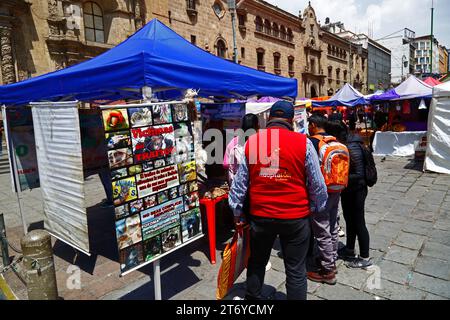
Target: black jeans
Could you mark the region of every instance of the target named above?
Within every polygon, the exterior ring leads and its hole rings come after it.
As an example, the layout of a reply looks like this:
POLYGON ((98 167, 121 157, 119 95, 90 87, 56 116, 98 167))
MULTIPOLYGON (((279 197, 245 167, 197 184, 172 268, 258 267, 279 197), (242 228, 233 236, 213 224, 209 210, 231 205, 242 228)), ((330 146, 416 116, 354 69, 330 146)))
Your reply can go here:
POLYGON ((247 288, 246 299, 251 300, 258 300, 265 299, 261 293, 264 282, 265 270, 266 265, 269 261, 271 252, 275 239, 279 234, 286 272, 286 287, 288 300, 306 300, 307 295, 306 260, 306 255, 308 250, 310 237, 310 224, 308 218, 287 220, 272 219, 250 216, 250 254, 247 271, 247 288))
POLYGON ((366 226, 365 219, 365 202, 368 192, 367 187, 355 190, 347 190, 341 193, 341 199, 343 211, 343 215, 346 223, 347 241, 346 247, 351 250, 354 250, 357 237, 358 239, 360 250, 360 256, 363 258, 369 258, 369 233, 366 226))

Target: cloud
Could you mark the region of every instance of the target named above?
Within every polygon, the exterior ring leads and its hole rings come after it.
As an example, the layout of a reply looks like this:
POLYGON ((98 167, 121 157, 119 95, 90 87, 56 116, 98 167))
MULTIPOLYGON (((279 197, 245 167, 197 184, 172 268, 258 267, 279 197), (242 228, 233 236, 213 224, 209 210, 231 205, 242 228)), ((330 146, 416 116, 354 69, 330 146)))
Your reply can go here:
MULTIPOLYGON (((311 0, 311 3, 316 12, 319 21, 323 24, 328 16, 332 22, 340 21, 344 23, 346 28, 355 32, 368 33, 370 25, 373 32, 373 38, 377 39, 400 30, 406 27, 416 32, 417 36, 430 34, 430 16, 431 0, 338 0, 311 0)), ((435 0, 436 15, 435 16, 435 34, 440 43, 444 45, 450 46, 450 19, 447 18, 450 14, 450 1, 446 0, 435 0)), ((270 2, 290 12, 295 13, 306 8, 308 4, 308 0, 267 0, 270 2)))

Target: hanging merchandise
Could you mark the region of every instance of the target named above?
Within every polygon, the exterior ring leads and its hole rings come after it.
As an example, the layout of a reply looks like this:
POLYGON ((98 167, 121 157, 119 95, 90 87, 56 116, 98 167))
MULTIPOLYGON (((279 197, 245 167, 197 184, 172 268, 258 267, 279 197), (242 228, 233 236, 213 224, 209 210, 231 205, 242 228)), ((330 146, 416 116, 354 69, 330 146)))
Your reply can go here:
POLYGON ((410 102, 409 100, 405 100, 403 103, 403 114, 411 114, 411 109, 410 102))
POLYGON ((396 109, 399 113, 401 111, 401 107, 398 101, 396 105, 396 109))

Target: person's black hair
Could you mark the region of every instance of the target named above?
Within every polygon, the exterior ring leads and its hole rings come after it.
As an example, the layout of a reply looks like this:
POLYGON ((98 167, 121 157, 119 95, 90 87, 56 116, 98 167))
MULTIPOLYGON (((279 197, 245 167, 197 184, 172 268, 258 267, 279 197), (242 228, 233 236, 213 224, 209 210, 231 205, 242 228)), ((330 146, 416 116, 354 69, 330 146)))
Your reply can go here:
POLYGON ((327 125, 328 119, 323 115, 318 113, 314 113, 309 117, 308 122, 311 123, 315 124, 317 127, 325 129, 326 125, 327 125))
POLYGON ((349 127, 348 125, 349 130, 353 131, 356 130, 356 121, 349 121, 349 127))
POLYGON ((327 134, 331 135, 337 138, 339 142, 346 144, 348 137, 348 128, 344 122, 339 120, 334 120, 336 121, 329 121, 326 126, 326 130, 327 134))
POLYGON ((257 129, 259 125, 259 121, 258 117, 254 114, 250 114, 252 113, 245 115, 242 120, 242 124, 241 127, 244 132, 250 129, 254 129, 255 130, 257 129))

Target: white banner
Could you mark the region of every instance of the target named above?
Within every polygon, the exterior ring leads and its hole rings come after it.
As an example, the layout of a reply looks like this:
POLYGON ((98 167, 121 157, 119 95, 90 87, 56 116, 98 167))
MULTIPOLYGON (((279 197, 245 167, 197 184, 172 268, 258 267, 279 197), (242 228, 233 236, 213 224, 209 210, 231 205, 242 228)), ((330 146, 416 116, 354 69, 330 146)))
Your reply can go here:
POLYGON ((415 153, 415 143, 421 141, 421 139, 427 135, 426 131, 421 131, 417 132, 377 132, 373 141, 374 155, 381 156, 397 156, 404 157, 413 156, 415 153))
POLYGON ((81 140, 77 102, 64 102, 60 103, 32 103, 32 108, 40 182, 44 204, 44 220, 45 228, 56 237, 84 253, 89 254, 89 241, 84 186, 81 140))

